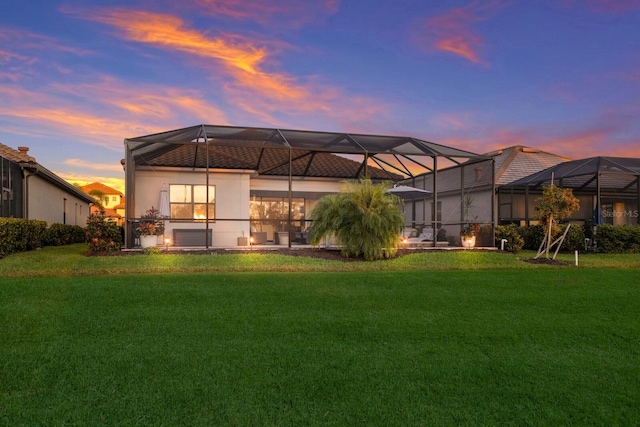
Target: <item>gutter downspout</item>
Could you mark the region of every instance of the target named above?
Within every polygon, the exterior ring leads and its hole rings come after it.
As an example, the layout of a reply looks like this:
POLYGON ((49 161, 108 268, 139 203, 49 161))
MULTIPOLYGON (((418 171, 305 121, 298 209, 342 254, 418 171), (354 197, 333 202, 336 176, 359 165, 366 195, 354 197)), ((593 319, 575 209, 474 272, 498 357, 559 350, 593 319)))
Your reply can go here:
POLYGON ((29 219, 29 206, 28 197, 29 193, 28 189, 29 185, 29 180, 28 178, 37 174, 37 168, 35 172, 28 170, 28 167, 21 163, 20 166, 23 173, 24 178, 23 195, 23 216, 25 219, 29 219))

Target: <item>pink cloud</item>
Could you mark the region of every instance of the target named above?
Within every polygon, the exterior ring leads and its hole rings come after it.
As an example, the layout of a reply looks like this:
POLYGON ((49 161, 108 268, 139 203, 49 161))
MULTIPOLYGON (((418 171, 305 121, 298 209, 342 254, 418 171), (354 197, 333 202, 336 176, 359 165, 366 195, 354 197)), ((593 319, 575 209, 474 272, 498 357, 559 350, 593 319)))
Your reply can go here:
POLYGON ((465 6, 452 9, 442 14, 426 19, 419 32, 414 37, 414 41, 426 50, 434 49, 461 57, 473 63, 482 64, 487 63, 482 58, 480 53, 484 44, 484 38, 475 32, 472 27, 476 23, 487 20, 508 4, 503 1, 495 0, 488 2, 475 1, 465 6))
POLYGON ((61 136, 72 135, 84 142, 120 151, 123 138, 147 134, 164 130, 172 126, 183 126, 181 118, 188 118, 191 122, 195 116, 203 122, 227 124, 225 116, 219 109, 211 105, 196 91, 182 90, 154 85, 132 85, 106 77, 95 83, 52 84, 47 92, 7 86, 0 86, 0 96, 5 102, 0 105, 0 115, 12 121, 18 133, 32 136, 57 134, 61 136))
POLYGON ((277 122, 277 116, 282 114, 299 115, 305 113, 321 113, 328 117, 349 117, 375 113, 383 110, 382 106, 370 100, 351 96, 345 96, 339 88, 324 84, 313 78, 303 79, 281 72, 270 70, 269 63, 273 62, 274 52, 269 46, 284 47, 276 41, 257 42, 247 37, 230 34, 209 35, 189 27, 180 18, 170 15, 122 9, 110 9, 91 13, 84 11, 68 11, 84 18, 110 25, 119 30, 125 39, 147 44, 173 52, 181 52, 199 61, 199 65, 207 69, 223 88, 228 99, 237 107, 268 122, 277 122))
POLYGON ((0 28, 0 41, 6 50, 9 45, 13 50, 17 50, 22 52, 31 50, 44 51, 55 51, 68 53, 80 56, 88 55, 93 53, 87 50, 65 44, 53 38, 30 32, 21 30, 5 28, 0 28))

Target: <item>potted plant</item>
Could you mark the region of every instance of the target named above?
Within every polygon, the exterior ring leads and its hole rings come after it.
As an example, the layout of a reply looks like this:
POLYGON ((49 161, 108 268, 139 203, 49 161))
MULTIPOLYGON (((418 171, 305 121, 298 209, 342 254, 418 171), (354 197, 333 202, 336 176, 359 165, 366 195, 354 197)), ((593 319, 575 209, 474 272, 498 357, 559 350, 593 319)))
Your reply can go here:
POLYGON ((460 232, 460 238, 462 246, 466 249, 474 248, 476 241, 476 237, 480 230, 480 227, 478 223, 472 222, 469 221, 469 213, 474 200, 471 195, 467 195, 463 201, 464 205, 464 210, 463 210, 465 222, 460 232))
POLYGON ((474 248, 476 241, 476 237, 480 230, 479 224, 475 223, 466 223, 462 229, 460 235, 462 246, 467 249, 474 248))
POLYGON ((142 248, 145 248, 157 245, 158 237, 156 237, 164 234, 164 218, 161 214, 160 211, 152 206, 146 213, 141 216, 136 230, 140 238, 140 243, 142 248))

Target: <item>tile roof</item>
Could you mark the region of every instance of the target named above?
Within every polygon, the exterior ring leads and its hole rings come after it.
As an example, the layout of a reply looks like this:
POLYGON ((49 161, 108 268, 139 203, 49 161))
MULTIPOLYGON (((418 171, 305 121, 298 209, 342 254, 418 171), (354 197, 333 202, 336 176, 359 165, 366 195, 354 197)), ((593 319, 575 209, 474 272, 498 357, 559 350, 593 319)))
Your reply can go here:
POLYGON ((490 154, 495 154, 496 168, 496 186, 504 185, 563 162, 570 160, 570 158, 558 155, 533 148, 517 145, 499 150, 495 153, 487 153, 490 154))
MULTIPOLYGON (((568 158, 529 147, 519 145, 509 147, 485 154, 487 156, 493 156, 495 163, 496 186, 501 186, 569 160, 568 158)), ((444 169, 438 171, 438 192, 459 191, 461 187, 461 168, 464 168, 464 188, 468 190, 474 188, 491 186, 491 162, 487 161, 468 163, 444 169)), ((403 181, 409 185, 429 190, 433 188, 431 172, 412 180, 403 181)))
MULTIPOLYGON (((214 169, 240 169, 255 170, 262 175, 273 176, 285 176, 289 174, 288 168, 289 151, 284 149, 276 150, 262 150, 260 147, 209 145, 209 168, 214 169)), ((293 149, 292 154, 292 175, 297 176, 303 176, 337 178, 355 178, 364 175, 364 171, 360 171, 360 162, 330 153, 311 153, 305 150, 293 149)), ((176 167, 192 167, 205 168, 207 159, 203 147, 194 144, 167 146, 153 152, 136 156, 136 165, 176 167)), ((400 180, 401 176, 388 173, 376 167, 368 166, 368 175, 374 179, 383 179, 400 180)))
POLYGON ((84 193, 88 194, 92 191, 96 190, 101 192, 106 195, 110 195, 114 194, 121 195, 123 194, 121 192, 108 186, 98 182, 95 182, 79 187, 84 193))
POLYGON ((120 209, 125 209, 126 203, 125 197, 123 196, 122 195, 120 203, 116 206, 115 206, 111 208, 115 210, 120 209))
POLYGON ((34 163, 36 162, 35 158, 29 155, 25 152, 13 149, 1 143, 0 144, 0 156, 5 157, 5 158, 17 163, 25 162, 34 163))

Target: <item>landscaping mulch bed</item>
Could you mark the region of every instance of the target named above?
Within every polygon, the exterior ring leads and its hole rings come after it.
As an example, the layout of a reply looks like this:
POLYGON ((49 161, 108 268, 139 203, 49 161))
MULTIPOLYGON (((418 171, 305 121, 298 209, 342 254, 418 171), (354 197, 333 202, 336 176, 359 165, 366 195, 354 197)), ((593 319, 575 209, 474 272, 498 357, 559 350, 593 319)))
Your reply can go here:
MULTIPOLYGON (((169 254, 201 255, 208 254, 226 255, 227 254, 280 254, 290 256, 297 256, 310 257, 320 259, 345 261, 346 262, 363 261, 363 257, 351 258, 346 258, 342 256, 340 250, 320 248, 285 248, 263 249, 216 249, 188 250, 182 251, 172 250, 166 251, 159 247, 159 251, 158 255, 169 254)), ((88 254, 91 256, 129 256, 144 255, 144 252, 140 250, 126 250, 124 251, 118 251, 95 253, 88 254)), ((399 249, 394 256, 388 259, 401 257, 422 250, 418 249, 399 249)))
POLYGON ((563 265, 567 265, 571 264, 570 262, 566 261, 556 260, 549 258, 529 258, 527 259, 523 259, 523 261, 533 264, 559 265, 557 266, 563 265))

